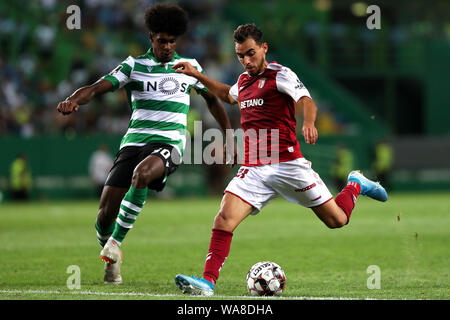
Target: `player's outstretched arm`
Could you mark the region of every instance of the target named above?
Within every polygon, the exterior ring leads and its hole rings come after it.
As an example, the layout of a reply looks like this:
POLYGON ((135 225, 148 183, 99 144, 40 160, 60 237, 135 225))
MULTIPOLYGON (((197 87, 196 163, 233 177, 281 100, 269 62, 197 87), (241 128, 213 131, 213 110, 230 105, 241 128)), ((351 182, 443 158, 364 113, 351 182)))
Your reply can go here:
POLYGON ((297 106, 303 109, 303 122, 302 133, 305 139, 305 142, 309 144, 314 145, 318 138, 318 132, 315 126, 315 122, 317 114, 317 107, 312 99, 308 97, 304 96, 297 102, 297 106))
POLYGON ((78 89, 70 96, 66 100, 59 103, 56 110, 65 115, 67 115, 75 111, 76 113, 79 109, 79 106, 87 103, 94 97, 98 95, 104 94, 112 89, 112 83, 107 80, 101 79, 91 85, 82 87, 78 89))
POLYGON ((238 103, 231 96, 229 93, 231 87, 218 81, 212 79, 200 72, 188 62, 181 62, 171 67, 176 70, 176 72, 185 74, 194 77, 200 81, 204 86, 208 88, 208 90, 220 99, 226 103, 233 104, 238 103))

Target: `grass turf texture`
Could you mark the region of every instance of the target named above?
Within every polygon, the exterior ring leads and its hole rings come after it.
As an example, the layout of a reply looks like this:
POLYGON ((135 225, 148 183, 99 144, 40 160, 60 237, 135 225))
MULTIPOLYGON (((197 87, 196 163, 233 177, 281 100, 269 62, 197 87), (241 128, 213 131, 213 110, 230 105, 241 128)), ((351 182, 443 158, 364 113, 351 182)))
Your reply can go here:
MULTIPOLYGON (((230 254, 222 270, 216 289, 216 296, 208 299, 255 299, 247 293, 245 278, 250 267, 258 261, 271 260, 281 265, 287 276, 287 284, 282 299, 319 298, 386 299, 450 299, 450 264, 450 217, 449 213, 450 201, 447 194, 409 194, 393 194, 387 203, 380 203, 360 196, 349 225, 339 229, 330 230, 309 210, 280 199, 273 202, 258 215, 247 218, 235 231, 230 254), (381 289, 367 289, 367 267, 375 264, 381 269, 381 289)), ((220 198, 198 199, 157 200, 149 198, 135 224, 122 245, 124 260, 122 266, 123 286, 103 285, 103 264, 99 258, 100 247, 96 239, 94 225, 98 205, 97 201, 61 202, 48 202, 24 204, 0 203, 0 240, 1 246, 0 299, 191 299, 181 295, 174 283, 174 276, 179 273, 201 275, 208 248, 213 218, 220 204, 220 198), (70 275, 66 272, 69 265, 78 265, 81 271, 81 290, 68 290, 66 283, 70 275)))

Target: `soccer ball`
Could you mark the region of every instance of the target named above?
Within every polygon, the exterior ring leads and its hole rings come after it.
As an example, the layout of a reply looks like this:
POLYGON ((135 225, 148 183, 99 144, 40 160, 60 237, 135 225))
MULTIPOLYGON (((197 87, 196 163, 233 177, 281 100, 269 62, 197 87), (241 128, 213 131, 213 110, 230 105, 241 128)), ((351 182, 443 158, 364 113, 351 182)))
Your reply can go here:
POLYGON ((284 272, 281 267, 277 264, 273 262, 269 261, 263 261, 255 264, 251 267, 247 274, 246 283, 247 281, 247 287, 251 295, 258 296, 266 296, 281 295, 285 288, 286 281, 286 277, 284 272))

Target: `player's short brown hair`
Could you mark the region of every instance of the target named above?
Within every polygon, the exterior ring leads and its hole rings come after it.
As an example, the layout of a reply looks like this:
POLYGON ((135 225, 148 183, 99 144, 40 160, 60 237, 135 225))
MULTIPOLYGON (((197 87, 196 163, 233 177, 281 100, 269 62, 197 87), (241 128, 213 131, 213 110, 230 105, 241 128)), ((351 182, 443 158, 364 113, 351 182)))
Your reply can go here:
POLYGON ((263 45, 261 44, 265 42, 264 40, 262 31, 256 27, 256 25, 252 23, 253 24, 247 24, 238 26, 234 33, 233 38, 234 36, 234 41, 237 43, 241 43, 245 42, 248 38, 252 38, 259 45, 263 45))
POLYGON ((159 33, 163 32, 173 36, 179 36, 183 34, 187 31, 188 23, 188 16, 185 10, 180 7, 179 5, 171 3, 158 3, 147 8, 145 12, 145 24, 150 32, 155 33, 159 33))

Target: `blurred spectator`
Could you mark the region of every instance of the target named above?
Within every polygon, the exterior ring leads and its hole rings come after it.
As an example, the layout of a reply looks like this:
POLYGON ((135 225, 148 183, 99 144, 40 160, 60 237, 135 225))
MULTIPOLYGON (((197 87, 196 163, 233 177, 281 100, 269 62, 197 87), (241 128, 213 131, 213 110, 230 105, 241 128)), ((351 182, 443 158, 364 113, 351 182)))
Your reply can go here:
POLYGON ((91 156, 89 162, 89 174, 95 187, 96 195, 100 198, 103 188, 104 184, 111 168, 113 164, 113 159, 109 152, 109 147, 105 144, 101 144, 98 148, 91 156))
POLYGON ((32 187, 32 176, 31 171, 29 167, 27 158, 25 154, 20 154, 12 163, 10 169, 10 185, 11 199, 19 201, 25 201, 29 200, 32 187))
POLYGON ((349 172, 353 170, 354 164, 354 158, 352 152, 344 145, 339 145, 336 154, 336 158, 331 170, 331 173, 335 187, 339 190, 343 189, 347 183, 347 179, 349 172))
POLYGON ((392 169, 394 156, 393 150, 389 143, 384 141, 380 141, 375 145, 374 154, 373 169, 377 178, 383 185, 386 189, 390 189, 390 173, 392 169))

